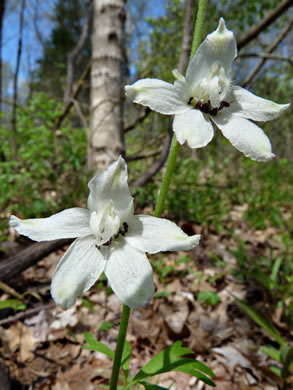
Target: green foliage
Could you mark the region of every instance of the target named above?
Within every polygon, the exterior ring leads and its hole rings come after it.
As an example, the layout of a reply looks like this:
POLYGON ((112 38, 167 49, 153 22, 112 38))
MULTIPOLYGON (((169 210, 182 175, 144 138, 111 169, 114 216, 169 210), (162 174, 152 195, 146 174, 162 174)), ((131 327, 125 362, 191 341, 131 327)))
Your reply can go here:
POLYGON ((22 303, 24 302, 18 299, 6 299, 2 301, 0 301, 0 310, 3 309, 7 309, 9 308, 15 310, 25 310, 26 308, 26 304, 22 303))
POLYGON ((219 297, 217 293, 210 291, 205 291, 203 290, 199 292, 197 296, 198 301, 202 302, 206 305, 214 306, 221 302, 221 298, 219 297))
POLYGON ((190 349, 182 347, 182 343, 178 341, 171 346, 160 352, 142 367, 132 380, 132 383, 140 383, 146 379, 166 372, 173 371, 184 372, 196 377, 201 380, 205 383, 211 386, 215 386, 215 384, 205 375, 214 376, 214 373, 206 366, 202 363, 191 358, 185 358, 182 356, 193 354, 193 353, 190 349))
POLYGON ((0 164, 0 180, 2 184, 0 199, 0 207, 20 216, 26 218, 46 216, 67 207, 72 206, 80 199, 86 199, 86 184, 88 179, 84 173, 86 146, 86 135, 84 129, 73 129, 65 124, 61 129, 55 130, 56 120, 61 111, 61 105, 48 97, 44 92, 35 96, 28 101, 25 107, 20 108, 18 114, 17 139, 18 149, 18 159, 14 162, 11 148, 7 134, 8 129, 0 128, 0 140, 2 147, 3 158, 0 164), (85 193, 81 194, 81 188, 85 193))
POLYGON ((282 370, 278 369, 276 371, 276 367, 270 367, 272 371, 283 378, 284 382, 284 386, 286 386, 287 377, 293 373, 293 347, 287 344, 273 324, 272 321, 258 313, 258 312, 241 300, 234 296, 234 298, 240 306, 246 313, 250 317, 272 338, 281 346, 279 350, 271 346, 261 346, 259 349, 271 358, 282 364, 282 370))
MULTIPOLYGON (((133 378, 128 378, 129 370, 129 365, 131 353, 131 345, 126 341, 124 347, 122 356, 121 367, 124 374, 125 389, 133 388, 137 384, 141 384, 148 390, 163 389, 162 387, 146 382, 144 380, 171 371, 184 372, 198 378, 198 379, 211 386, 216 386, 208 376, 214 376, 214 373, 207 366, 200 362, 191 358, 183 357, 186 355, 193 355, 193 353, 190 349, 183 347, 180 341, 175 342, 173 345, 160 352, 145 364, 137 373, 133 378)), ((94 337, 86 331, 84 335, 87 345, 81 346, 84 349, 101 352, 113 360, 114 358, 114 352, 104 344, 94 339, 94 337)))

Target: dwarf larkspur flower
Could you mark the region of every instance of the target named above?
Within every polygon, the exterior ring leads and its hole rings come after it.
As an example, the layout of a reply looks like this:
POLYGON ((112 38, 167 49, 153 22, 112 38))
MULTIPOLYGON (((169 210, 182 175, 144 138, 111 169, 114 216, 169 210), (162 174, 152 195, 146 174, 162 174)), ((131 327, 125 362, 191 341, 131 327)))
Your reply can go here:
POLYGON ((268 100, 260 98, 240 87, 232 86, 232 63, 237 55, 237 46, 233 33, 227 29, 223 18, 221 18, 217 30, 206 37, 189 63, 185 77, 176 70, 172 72, 176 79, 174 85, 157 79, 143 79, 125 87, 126 95, 134 102, 147 106, 160 113, 168 115, 175 115, 173 129, 180 144, 186 143, 192 148, 198 148, 206 146, 212 139, 214 135, 213 124, 220 129, 225 137, 240 151, 252 159, 258 161, 267 161, 274 157, 270 141, 261 128, 249 120, 268 121, 276 118, 289 107, 289 104, 280 105, 268 100))
POLYGON ((101 173, 96 175, 89 183, 88 209, 78 208, 67 209, 48 218, 23 220, 11 215, 10 223, 19 233, 27 236, 36 241, 45 241, 64 238, 77 238, 68 249, 57 266, 52 280, 51 293, 55 301, 67 309, 74 305, 77 297, 90 288, 104 271, 114 292, 123 303, 134 308, 141 308, 148 304, 154 293, 154 288, 152 268, 144 252, 152 253, 175 250, 189 250, 198 245, 200 236, 196 235, 189 237, 174 223, 166 219, 158 218, 146 215, 134 215, 133 202, 127 182, 127 165, 121 156, 117 161, 113 163, 101 173))

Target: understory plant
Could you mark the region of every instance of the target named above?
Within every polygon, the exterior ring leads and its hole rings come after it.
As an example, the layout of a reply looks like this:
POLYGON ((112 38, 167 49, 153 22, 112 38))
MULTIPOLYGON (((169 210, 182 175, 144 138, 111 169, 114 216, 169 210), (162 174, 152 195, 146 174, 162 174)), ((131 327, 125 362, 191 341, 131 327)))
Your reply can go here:
POLYGON ((232 86, 232 63, 237 54, 237 47, 233 32, 227 29, 224 19, 220 19, 218 28, 199 45, 206 4, 206 0, 200 0, 199 4, 190 60, 185 77, 174 69, 175 84, 153 79, 138 80, 134 85, 126 86, 126 94, 133 102, 145 105, 162 114, 175 115, 173 126, 174 133, 165 173, 156 203, 154 216, 134 215, 133 200, 128 187, 126 162, 121 157, 92 179, 89 183, 88 209, 76 208, 65 210, 48 218, 22 220, 12 215, 9 224, 20 233, 38 241, 53 240, 59 238, 77 238, 66 252, 56 268, 51 287, 52 298, 66 310, 74 305, 77 297, 89 289, 104 271, 113 290, 123 304, 119 333, 115 352, 86 333, 84 348, 104 353, 114 361, 109 390, 137 388, 142 385, 147 390, 165 389, 158 385, 147 381, 151 378, 169 371, 180 371, 191 375, 211 386, 215 386, 211 378, 214 374, 207 366, 193 358, 193 352, 178 341, 155 356, 142 367, 133 377, 129 376, 131 348, 126 338, 131 309, 142 309, 150 303, 154 293, 153 270, 144 252, 152 253, 175 250, 188 250, 198 246, 200 237, 196 235, 189 237, 175 224, 161 217, 180 146, 186 144, 193 149, 206 146, 214 136, 214 127, 219 128, 232 145, 249 157, 258 161, 268 161, 274 157, 269 139, 262 130, 251 121, 265 121, 277 118, 287 107, 258 97, 240 87, 232 86))

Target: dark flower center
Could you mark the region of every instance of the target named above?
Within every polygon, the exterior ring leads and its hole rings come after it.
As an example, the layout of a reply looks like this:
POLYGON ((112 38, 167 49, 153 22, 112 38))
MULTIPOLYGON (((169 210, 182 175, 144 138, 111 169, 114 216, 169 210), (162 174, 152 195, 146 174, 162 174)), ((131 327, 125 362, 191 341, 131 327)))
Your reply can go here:
MULTIPOLYGON (((209 99, 206 103, 199 100, 195 103, 194 108, 199 110, 204 113, 214 116, 216 116, 218 112, 219 111, 223 109, 225 107, 229 107, 230 105, 228 102, 224 101, 223 100, 220 104, 220 107, 217 107, 213 108, 209 99)), ((192 97, 190 97, 187 103, 190 105, 193 105, 192 102, 195 99, 192 97)))
MULTIPOLYGON (((112 242, 114 239, 118 239, 120 235, 123 236, 128 232, 128 229, 129 227, 127 222, 123 222, 122 225, 117 233, 111 237, 108 241, 101 245, 106 246, 110 246, 112 242)), ((96 245, 95 245, 97 249, 100 249, 100 246, 96 245)))

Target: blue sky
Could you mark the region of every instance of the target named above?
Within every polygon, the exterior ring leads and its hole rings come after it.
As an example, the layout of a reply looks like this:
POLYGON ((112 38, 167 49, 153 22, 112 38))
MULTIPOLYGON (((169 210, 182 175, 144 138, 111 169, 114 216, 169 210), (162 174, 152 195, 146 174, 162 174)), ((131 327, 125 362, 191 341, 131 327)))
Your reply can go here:
MULTIPOLYGON (((23 44, 19 77, 19 85, 24 84, 25 80, 29 79, 29 73, 35 68, 36 60, 42 56, 43 47, 37 36, 35 25, 36 23, 41 36, 43 40, 48 39, 53 26, 52 17, 53 8, 56 0, 48 0, 44 1, 34 0, 26 0, 26 5, 24 17, 23 44), (35 21, 37 14, 37 23, 35 21)), ((21 0, 6 0, 8 1, 4 19, 3 38, 3 61, 11 65, 13 72, 15 69, 19 28, 19 20, 21 5, 21 0)), ((143 0, 146 4, 144 11, 145 17, 156 17, 164 14, 164 5, 167 0, 143 0)), ((147 34, 147 24, 143 22, 139 28, 143 34, 147 34)), ((140 3, 140 0, 133 0, 130 4, 131 7, 140 3)))

